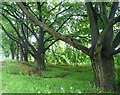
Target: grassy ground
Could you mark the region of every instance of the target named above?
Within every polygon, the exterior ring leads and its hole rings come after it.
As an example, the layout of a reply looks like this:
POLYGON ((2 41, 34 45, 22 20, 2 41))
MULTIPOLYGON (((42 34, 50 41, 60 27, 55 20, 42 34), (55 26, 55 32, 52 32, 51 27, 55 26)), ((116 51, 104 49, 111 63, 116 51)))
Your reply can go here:
POLYGON ((0 64, 6 64, 1 66, 2 68, 2 92, 5 93, 99 93, 100 91, 104 92, 102 91, 104 90, 96 88, 93 84, 93 73, 91 69, 91 66, 83 65, 85 66, 65 66, 49 64, 46 64, 47 70, 48 71, 43 71, 38 73, 33 71, 34 65, 32 62, 28 64, 31 64, 29 65, 25 62, 12 60, 8 59, 2 59, 0 64))

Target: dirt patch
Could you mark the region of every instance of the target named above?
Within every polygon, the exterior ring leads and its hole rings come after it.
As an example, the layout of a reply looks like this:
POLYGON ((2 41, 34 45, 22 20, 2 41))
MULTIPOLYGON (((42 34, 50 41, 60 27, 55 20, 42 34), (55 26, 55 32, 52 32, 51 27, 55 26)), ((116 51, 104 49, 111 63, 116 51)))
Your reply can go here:
POLYGON ((63 78, 67 76, 69 74, 70 74, 69 72, 68 74, 58 75, 57 75, 54 77, 48 77, 44 76, 43 78, 59 78, 59 77, 63 78))
POLYGON ((20 75, 19 72, 12 72, 14 73, 10 73, 16 75, 20 75))
MULTIPOLYGON (((69 73, 61 75, 56 75, 55 77, 51 77, 43 76, 42 72, 40 73, 37 72, 33 70, 30 70, 28 73, 29 76, 36 75, 43 78, 59 78, 59 77, 63 78, 67 76, 69 74, 71 73, 69 73)), ((16 75, 21 75, 17 72, 12 72, 14 73, 10 73, 16 75)))
POLYGON ((7 62, 5 61, 0 61, 0 65, 2 66, 7 65, 7 62))
POLYGON ((43 77, 42 73, 39 73, 33 70, 32 70, 28 72, 28 75, 33 76, 31 75, 36 75, 41 77, 42 75, 43 77))
POLYGON ((27 66, 32 67, 33 67, 31 64, 25 63, 20 63, 25 65, 27 66))

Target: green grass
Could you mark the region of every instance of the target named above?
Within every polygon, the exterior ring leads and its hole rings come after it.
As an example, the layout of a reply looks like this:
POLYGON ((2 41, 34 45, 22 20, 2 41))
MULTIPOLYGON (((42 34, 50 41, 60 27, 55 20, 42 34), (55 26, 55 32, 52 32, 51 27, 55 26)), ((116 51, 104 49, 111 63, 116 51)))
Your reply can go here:
MULTIPOLYGON (((104 90, 96 88, 93 84, 92 86, 93 78, 93 71, 92 73, 91 68, 89 65, 81 66, 64 66, 58 65, 46 64, 47 71, 42 71, 43 76, 48 77, 52 77, 54 78, 45 78, 35 75, 30 76, 29 77, 28 72, 34 68, 30 67, 29 67, 23 64, 22 63, 21 65, 22 61, 19 61, 7 59, 2 59, 2 61, 6 61, 7 63, 7 65, 2 66, 2 93, 97 93, 100 91, 104 92, 102 91, 104 90), (69 74, 65 77, 55 77, 57 75, 63 75, 65 74, 69 74), (15 72, 16 72, 20 75, 11 74, 15 72), (51 66, 53 67, 50 67, 51 66)), ((28 64, 32 64, 32 65, 34 64, 30 63, 28 64)))

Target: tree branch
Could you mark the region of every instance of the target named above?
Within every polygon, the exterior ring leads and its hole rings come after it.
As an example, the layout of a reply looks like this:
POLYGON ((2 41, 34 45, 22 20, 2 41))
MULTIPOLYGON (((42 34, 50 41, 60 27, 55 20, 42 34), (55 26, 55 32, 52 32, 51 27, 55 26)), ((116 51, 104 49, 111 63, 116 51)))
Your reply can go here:
POLYGON ((0 24, 1 28, 8 37, 14 41, 20 44, 20 42, 16 39, 18 38, 13 37, 15 38, 11 37, 11 36, 6 30, 0 22, 0 24))
POLYGON ((107 25, 109 21, 107 17, 106 9, 105 6, 105 2, 100 2, 101 11, 100 9, 101 13, 101 18, 105 26, 107 25))
POLYGON ((30 31, 35 37, 38 42, 39 40, 35 32, 31 30, 28 26, 29 25, 27 25, 24 23, 23 23, 30 31))
POLYGON ((109 19, 110 20, 112 20, 114 18, 115 14, 116 11, 118 6, 119 2, 119 0, 118 1, 118 2, 113 2, 113 4, 110 12, 109 19))
POLYGON ((103 43, 104 38, 106 34, 109 30, 110 28, 111 30, 111 28, 115 23, 120 22, 120 16, 119 16, 115 18, 108 23, 106 27, 101 34, 98 39, 98 43, 96 44, 100 44, 99 45, 103 43))
POLYGON ((58 4, 47 13, 50 14, 50 12, 54 10, 60 5, 64 2, 63 1, 58 4))
POLYGON ((46 49, 45 47, 45 51, 49 49, 49 47, 53 45, 53 44, 59 40, 58 38, 57 40, 53 41, 49 46, 48 45, 46 49))
POLYGON ((98 23, 97 22, 97 18, 93 8, 92 2, 86 2, 86 4, 85 4, 87 9, 88 17, 89 15, 90 25, 91 35, 92 47, 96 47, 95 46, 97 43, 98 38, 99 34, 98 23))
MULTIPOLYGON (((28 25, 25 24, 25 23, 23 23, 30 31, 35 37, 37 41, 39 40, 36 34, 36 33, 29 28, 28 25)), ((2 8, 5 11, 10 15, 13 17, 17 19, 20 19, 14 15, 12 15, 10 12, 8 12, 8 10, 2 8)), ((20 18, 23 18, 19 16, 20 18)), ((1 7, 0 7, 1 8, 1 7)))
POLYGON ((71 8, 72 8, 73 5, 70 6, 70 7, 62 11, 57 14, 56 17, 56 19, 58 15, 70 9, 71 8))
POLYGON ((37 53, 36 49, 29 43, 25 34, 25 32, 23 28, 23 25, 21 25, 21 31, 23 34, 25 41, 28 45, 28 46, 32 47, 30 48, 35 52, 33 53, 37 53))
POLYGON ((112 47, 114 49, 119 45, 120 41, 120 33, 119 31, 115 38, 113 42, 112 47))
POLYGON ((111 55, 114 55, 120 53, 120 48, 118 48, 118 49, 113 51, 111 55))
POLYGON ((69 37, 64 36, 57 32, 56 32, 47 26, 43 23, 41 22, 32 15, 25 7, 21 2, 16 2, 16 3, 21 10, 27 15, 27 18, 28 16, 30 20, 31 19, 35 24, 36 25, 42 28, 48 32, 50 34, 65 42, 78 49, 83 51, 85 53, 90 56, 90 50, 86 47, 79 43, 73 40, 72 42, 71 39, 67 38, 69 37))
POLYGON ((72 17, 70 16, 69 18, 65 20, 62 24, 56 31, 57 32, 61 29, 64 24, 72 17))

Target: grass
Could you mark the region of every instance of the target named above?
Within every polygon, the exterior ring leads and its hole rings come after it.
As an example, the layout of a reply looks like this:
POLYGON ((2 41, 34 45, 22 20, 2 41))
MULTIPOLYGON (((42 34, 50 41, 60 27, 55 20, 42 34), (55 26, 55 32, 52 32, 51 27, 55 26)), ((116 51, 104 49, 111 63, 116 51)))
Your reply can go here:
MULTIPOLYGON (((7 63, 7 65, 2 66, 2 93, 97 93, 100 91, 104 92, 102 91, 104 90, 95 87, 92 83, 93 81, 93 73, 90 66, 89 65, 81 66, 65 66, 49 64, 46 64, 47 70, 48 71, 45 71, 39 72, 43 75, 41 76, 37 76, 37 74, 34 74, 30 76, 29 73, 33 68, 25 65, 26 64, 20 64, 24 62, 20 61, 19 61, 8 59, 2 59, 1 61, 6 61, 7 63), (60 77, 60 76, 65 75, 67 75, 64 77, 60 77), (55 77, 58 76, 59 76, 59 77, 55 77)), ((29 64, 34 65, 33 63, 29 63, 29 64)))

